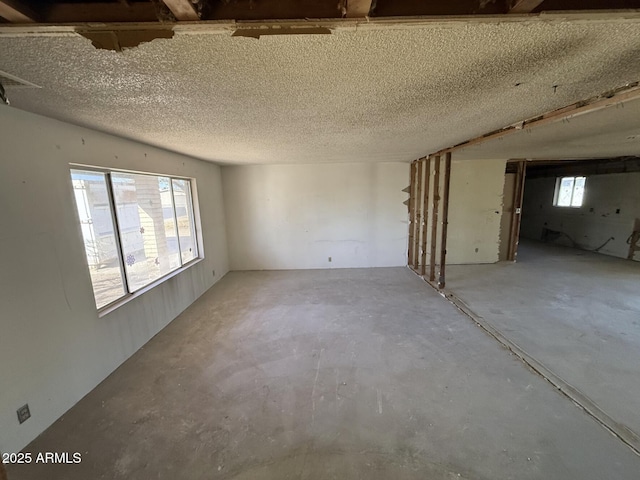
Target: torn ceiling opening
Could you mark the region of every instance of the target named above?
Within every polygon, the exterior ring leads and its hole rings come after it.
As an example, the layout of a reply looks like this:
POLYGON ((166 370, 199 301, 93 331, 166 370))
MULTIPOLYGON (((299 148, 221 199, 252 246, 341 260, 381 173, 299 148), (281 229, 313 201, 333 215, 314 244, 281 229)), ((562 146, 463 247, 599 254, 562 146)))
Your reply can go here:
POLYGON ((97 22, 149 22, 158 21, 164 23, 215 20, 247 20, 365 18, 412 16, 500 15, 528 14, 549 11, 558 11, 632 9, 640 7, 639 0, 432 0, 428 1, 410 0, 180 0, 0 0, 0 22, 27 23, 41 22, 51 24, 97 22))
POLYGON ((235 23, 175 27, 171 39, 160 38, 120 52, 96 49, 87 38, 65 30, 22 30, 0 25, 0 69, 44 88, 7 91, 15 107, 144 142, 206 160, 236 164, 383 161, 409 161, 500 128, 640 80, 640 13, 589 16, 554 15, 508 20, 481 18, 398 23, 382 22, 333 24, 330 35, 267 35, 259 39, 234 36, 235 23))

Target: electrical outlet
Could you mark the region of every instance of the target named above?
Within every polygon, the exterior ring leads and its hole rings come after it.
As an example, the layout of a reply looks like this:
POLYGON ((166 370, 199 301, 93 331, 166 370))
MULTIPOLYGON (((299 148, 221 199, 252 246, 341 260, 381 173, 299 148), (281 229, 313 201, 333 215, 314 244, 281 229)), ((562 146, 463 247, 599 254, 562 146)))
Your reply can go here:
POLYGON ((20 424, 24 423, 31 416, 28 404, 25 404, 25 405, 21 407, 17 410, 17 414, 18 418, 20 424))
POLYGON ((216 274, 214 269, 213 271, 212 269, 212 273, 215 278, 215 276, 216 274))
POLYGON ((328 257, 328 262, 332 262, 332 257, 328 257))

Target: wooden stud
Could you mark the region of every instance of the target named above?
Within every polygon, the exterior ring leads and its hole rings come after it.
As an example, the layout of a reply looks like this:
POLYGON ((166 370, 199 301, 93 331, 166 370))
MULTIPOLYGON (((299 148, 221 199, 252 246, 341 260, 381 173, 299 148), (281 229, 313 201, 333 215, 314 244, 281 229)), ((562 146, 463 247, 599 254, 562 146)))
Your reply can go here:
POLYGON ((519 236, 522 212, 524 190, 524 186, 526 174, 526 162, 523 160, 517 162, 517 167, 514 192, 512 216, 511 221, 511 226, 508 249, 507 260, 515 262, 516 260, 519 241, 519 236))
POLYGON ((436 247, 438 226, 439 194, 440 172, 440 155, 436 155, 434 158, 434 172, 432 212, 431 244, 430 247, 430 268, 429 279, 432 283, 435 281, 436 261, 436 247))
POLYGON ((37 15, 29 7, 18 0, 0 0, 0 17, 1 17, 12 23, 35 23, 37 20, 37 15))
POLYGON ((371 9, 372 0, 346 0, 346 18, 360 18, 367 17, 371 9))
POLYGON ((410 169, 410 186, 409 209, 409 222, 408 245, 408 265, 413 265, 413 249, 414 227, 413 223, 414 221, 415 197, 416 175, 416 162, 412 162, 410 169))
POLYGON ((443 289, 445 286, 445 276, 447 239, 448 231, 448 216, 449 200, 450 186, 451 164, 451 152, 446 153, 445 161, 443 201, 443 212, 441 236, 441 245, 440 270, 438 284, 438 288, 443 289))
POLYGON ((414 243, 412 247, 414 249, 413 260, 414 260, 413 265, 414 270, 418 269, 420 257, 420 252, 419 248, 420 244, 421 220, 422 216, 421 214, 422 208, 422 191, 423 171, 422 167, 423 165, 421 161, 417 159, 417 170, 416 193, 415 197, 416 201, 415 208, 415 222, 413 223, 414 231, 414 243))
POLYGON ((508 0, 508 13, 511 14, 519 13, 520 14, 530 13, 540 5, 545 0, 508 0))
POLYGON ((194 5, 188 0, 162 0, 165 4, 179 21, 196 21, 200 20, 198 14, 194 8, 194 5))
MULTIPOLYGON (((93 22, 105 23, 120 22, 157 22, 158 18, 154 5, 150 2, 136 2, 128 6, 121 3, 65 3, 53 4, 49 9, 44 20, 48 23, 70 23, 93 22)), ((143 27, 137 27, 142 30, 148 29, 148 24, 143 27)))
POLYGON ((424 277, 426 273, 427 245, 428 224, 429 216, 430 181, 431 161, 431 157, 427 157, 424 161, 425 163, 424 167, 425 173, 425 183, 423 204, 422 233, 422 247, 421 270, 420 274, 424 277))

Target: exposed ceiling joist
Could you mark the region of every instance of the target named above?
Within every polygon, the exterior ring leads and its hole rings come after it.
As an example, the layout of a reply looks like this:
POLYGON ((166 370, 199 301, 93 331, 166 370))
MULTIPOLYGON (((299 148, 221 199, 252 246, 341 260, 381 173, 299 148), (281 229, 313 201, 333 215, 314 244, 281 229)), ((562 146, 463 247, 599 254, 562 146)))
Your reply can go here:
POLYGON ((484 143, 527 128, 539 127, 545 125, 566 120, 582 115, 594 112, 628 101, 640 98, 640 81, 616 89, 599 96, 588 99, 551 111, 539 116, 472 139, 454 146, 440 150, 432 155, 441 155, 448 152, 454 152, 472 146, 484 143))
POLYGON ((156 10, 154 6, 151 2, 136 2, 129 5, 122 3, 65 3, 53 4, 50 8, 46 17, 46 23, 62 23, 97 22, 103 23, 116 22, 157 22, 158 19, 156 10))
POLYGON ((521 14, 530 13, 541 4, 542 4, 544 0, 508 0, 508 13, 517 13, 521 14))
POLYGON ((37 16, 28 6, 17 0, 0 0, 0 16, 12 23, 35 23, 37 20, 37 16))
POLYGON ((360 18, 368 16, 371 9, 372 4, 372 0, 346 0, 346 12, 345 16, 348 18, 360 18))
POLYGON ((190 0, 162 0, 171 11, 178 21, 196 21, 200 20, 199 16, 190 0))

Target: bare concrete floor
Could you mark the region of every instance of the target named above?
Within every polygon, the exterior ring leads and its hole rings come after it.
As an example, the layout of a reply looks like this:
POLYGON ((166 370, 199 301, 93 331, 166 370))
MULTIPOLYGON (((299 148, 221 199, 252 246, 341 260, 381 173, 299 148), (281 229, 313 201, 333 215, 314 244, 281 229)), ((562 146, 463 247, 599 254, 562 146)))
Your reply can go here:
POLYGON ((527 367, 406 268, 376 269, 230 273, 35 441, 25 451, 83 452, 82 463, 75 465, 42 465, 14 466, 8 471, 10 480, 41 479, 436 479, 638 479, 640 458, 559 392, 527 367))
POLYGON ((550 370, 585 395, 618 423, 640 435, 640 263, 634 262, 570 248, 523 240, 520 245, 517 263, 471 266, 452 266, 447 269, 447 287, 474 311, 550 370))

